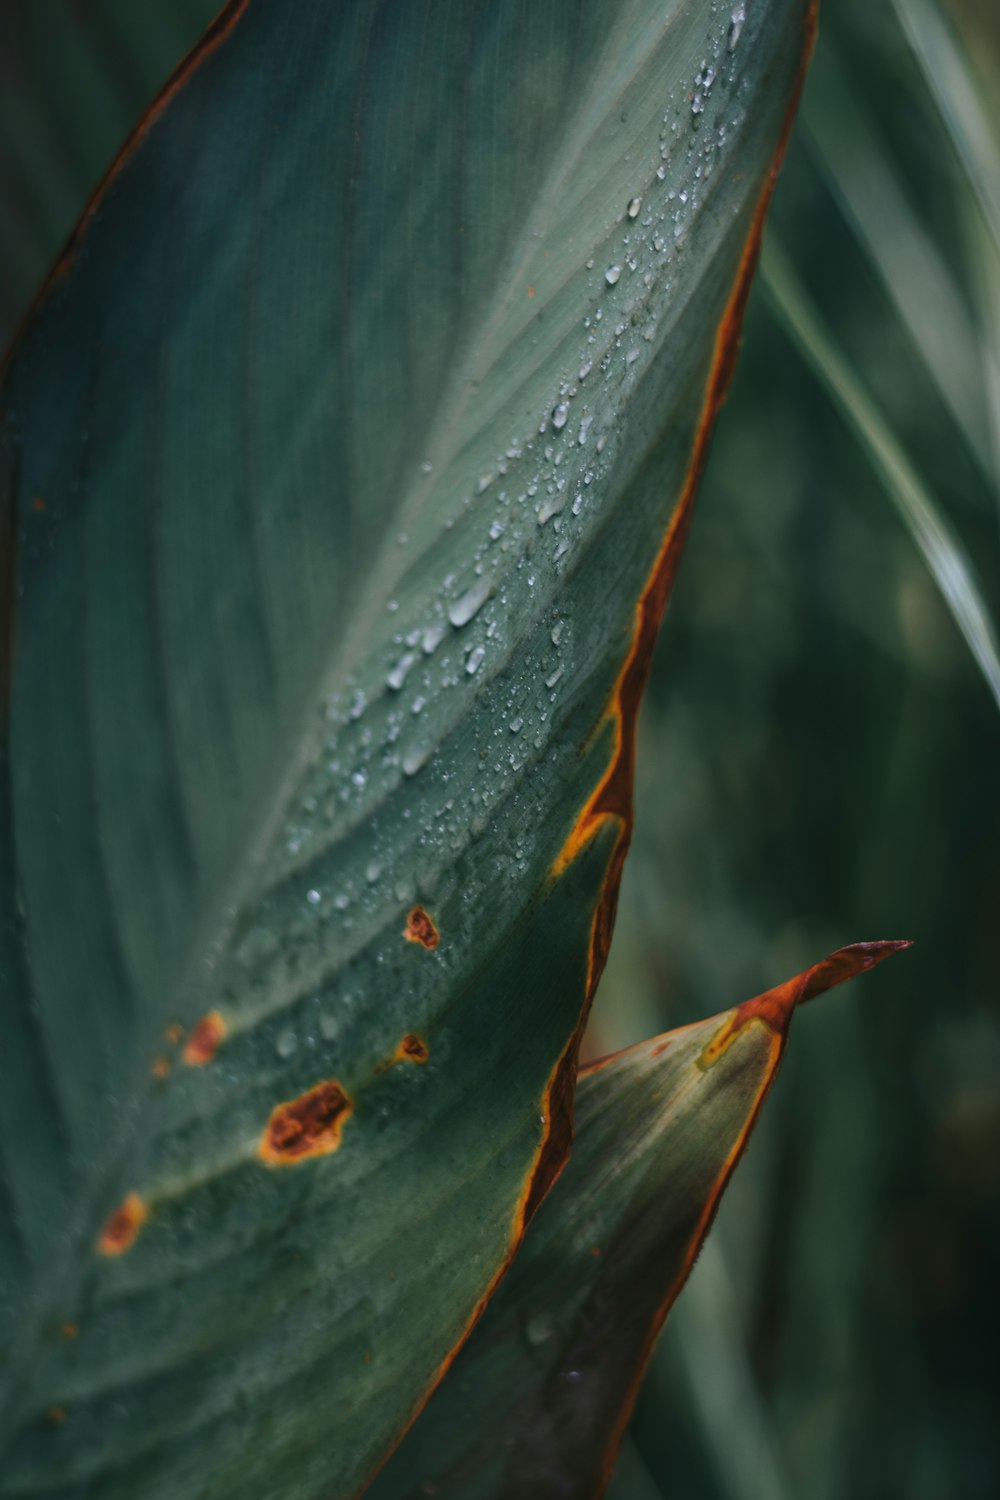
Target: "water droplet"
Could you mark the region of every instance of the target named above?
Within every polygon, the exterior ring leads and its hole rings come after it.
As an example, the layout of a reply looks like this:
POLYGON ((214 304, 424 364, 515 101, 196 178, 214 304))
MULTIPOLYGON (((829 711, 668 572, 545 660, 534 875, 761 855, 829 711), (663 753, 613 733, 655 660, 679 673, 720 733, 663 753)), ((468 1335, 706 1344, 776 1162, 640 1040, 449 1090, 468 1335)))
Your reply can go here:
POLYGON ((321 892, 314 888, 307 891, 306 899, 309 904, 313 906, 319 905, 321 900, 321 892))
POLYGON ((430 460, 422 462, 421 466, 421 470, 423 473, 428 474, 432 472, 434 466, 430 460))
POLYGON ((469 623, 489 597, 492 591, 492 581, 484 576, 474 584, 459 598, 448 606, 448 617, 453 627, 460 628, 469 623))
POLYGON ((366 786, 368 778, 368 774, 366 769, 362 767, 353 772, 351 776, 351 780, 354 785, 360 789, 362 789, 366 786))
POLYGON ((379 878, 382 872, 382 866, 380 862, 376 861, 371 861, 367 866, 365 872, 366 881, 370 884, 374 884, 379 878))
POLYGON ((496 477, 494 473, 487 473, 480 477, 478 481, 476 490, 477 494, 483 494, 490 486, 496 477))
POLYGON ((637 217, 642 205, 642 200, 641 196, 634 196, 628 205, 627 212, 629 219, 633 220, 637 217))
POLYGON ((746 19, 746 7, 741 3, 733 13, 730 21, 727 39, 727 49, 731 54, 738 44, 746 19))
POLYGON ((336 910, 341 911, 347 910, 350 904, 350 897, 345 893, 340 893, 334 899, 333 904, 336 910))
POLYGON ((491 524, 489 530, 489 535, 491 540, 498 540, 504 533, 505 527, 499 520, 494 520, 491 524))
POLYGON ((555 671, 548 676, 545 680, 546 687, 550 689, 554 688, 561 678, 565 669, 561 664, 555 671))
POLYGON ((339 1030, 339 1025, 337 1020, 333 1015, 327 1014, 322 1014, 319 1020, 319 1031, 324 1040, 331 1041, 335 1039, 339 1030))
POLYGON ((553 644, 558 645, 562 637, 564 629, 565 621, 559 620, 552 628, 550 634, 553 644))
POLYGON ((566 507, 568 495, 561 489, 553 494, 545 497, 539 506, 536 513, 539 525, 545 525, 548 520, 557 515, 566 507))
POLYGON ((394 691, 399 691, 403 686, 407 676, 417 659, 416 653, 408 652, 400 659, 387 676, 387 686, 394 691))
POLYGON ((425 655, 432 655, 444 638, 446 631, 446 624, 441 620, 426 628, 422 634, 421 647, 425 655))
POLYGON ((556 430, 560 430, 565 427, 569 413, 569 405, 565 401, 556 406, 552 413, 552 425, 556 430))
POLYGON ((605 271, 605 279, 608 285, 612 286, 616 284, 620 278, 621 274, 621 265, 614 264, 605 271))
POLYGON ((276 1050, 279 1056, 284 1059, 291 1057, 296 1050, 298 1043, 296 1035, 293 1030, 286 1028, 279 1035, 276 1041, 276 1050))
POLYGON ((583 447, 586 444, 590 427, 593 420, 593 414, 587 414, 582 419, 580 423, 578 439, 578 444, 583 447))
POLYGON ((485 655, 485 648, 481 645, 474 648, 467 658, 465 666, 466 672, 470 675, 474 675, 477 671, 483 660, 485 655))
POLYGON ((361 718, 367 705, 367 700, 365 692, 359 689, 353 695, 349 711, 349 717, 353 722, 361 718))
POLYGON ((524 721, 522 716, 518 715, 510 720, 509 727, 511 733, 516 734, 520 732, 523 727, 524 721))
POLYGON ((412 776, 419 771, 428 759, 431 751, 427 748, 420 748, 416 747, 407 752, 402 762, 402 769, 405 775, 412 776))
POLYGON ((704 109, 704 101, 701 93, 695 93, 691 102, 691 112, 693 116, 700 115, 704 109))

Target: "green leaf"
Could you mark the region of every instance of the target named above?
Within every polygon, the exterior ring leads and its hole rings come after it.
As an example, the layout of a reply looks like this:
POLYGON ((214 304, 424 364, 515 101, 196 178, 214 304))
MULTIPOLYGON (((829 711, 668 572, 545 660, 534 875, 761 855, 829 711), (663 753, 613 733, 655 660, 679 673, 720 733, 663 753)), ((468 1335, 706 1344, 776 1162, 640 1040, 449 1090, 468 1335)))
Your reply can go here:
POLYGON ((780 1063, 795 1006, 875 965, 908 943, 853 944, 740 1007, 631 1047, 582 1071, 577 1097, 576 1139, 570 1163, 534 1223, 518 1259, 449 1376, 370 1492, 373 1500, 409 1500, 438 1494, 452 1500, 545 1500, 599 1496, 606 1486, 655 1340, 700 1248, 780 1063))
POLYGON ((734 346, 766 203, 813 26, 805 0, 753 6, 741 33, 709 0, 549 3, 468 4, 234 0, 134 137, 63 257, 4 375, 1 464, 12 671, 2 768, 0 1154, 1 1496, 120 1497, 351 1495, 386 1454, 472 1325, 566 1155, 580 1027, 606 952, 629 831, 635 712, 734 346))
POLYGON ((0 9, 0 269, 0 343, 4 343, 100 178, 109 160, 168 73, 218 10, 217 0, 91 0, 83 8, 74 0, 5 0, 0 9))

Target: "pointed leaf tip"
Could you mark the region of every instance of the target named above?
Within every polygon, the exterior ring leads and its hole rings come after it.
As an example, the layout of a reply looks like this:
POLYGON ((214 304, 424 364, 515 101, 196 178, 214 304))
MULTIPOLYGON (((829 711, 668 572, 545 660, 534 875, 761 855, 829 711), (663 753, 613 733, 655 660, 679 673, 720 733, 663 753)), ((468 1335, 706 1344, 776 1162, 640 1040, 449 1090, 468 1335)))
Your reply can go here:
POLYGON ((723 1039, 716 1039, 715 1050, 719 1050, 722 1041, 736 1034, 750 1019, 760 1019, 774 1031, 784 1034, 798 1005, 869 970, 894 953, 912 946, 911 940, 880 940, 853 944, 843 947, 789 980, 745 1002, 736 1009, 723 1039))
POLYGON ((805 981, 795 1003, 802 1003, 829 989, 854 978, 879 964, 889 957, 912 946, 912 940, 880 940, 856 943, 837 950, 805 972, 801 978, 805 981))

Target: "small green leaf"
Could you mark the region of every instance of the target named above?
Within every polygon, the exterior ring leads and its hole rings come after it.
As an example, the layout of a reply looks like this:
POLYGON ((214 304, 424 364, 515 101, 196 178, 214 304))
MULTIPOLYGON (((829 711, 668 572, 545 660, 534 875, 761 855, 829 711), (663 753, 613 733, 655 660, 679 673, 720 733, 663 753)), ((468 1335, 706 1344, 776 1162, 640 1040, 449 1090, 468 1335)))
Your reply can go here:
POLYGON ((577 1098, 576 1139, 569 1164, 527 1236, 524 1248, 443 1385, 369 1493, 373 1500, 413 1500, 434 1495, 453 1500, 548 1500, 561 1496, 579 1500, 603 1494, 655 1339, 696 1258, 777 1070, 794 1008, 801 1002, 874 966, 908 943, 878 941, 840 950, 793 979, 731 1010, 630 1048, 582 1071, 577 1098))
POLYGON ((711 0, 538 0, 451 6, 436 0, 233 0, 136 134, 72 240, 2 378, 0 486, 11 583, 4 622, 13 644, 8 734, 0 752, 0 1162, 1 1495, 159 1500, 352 1495, 397 1439, 488 1298, 568 1150, 579 1030, 606 952, 629 833, 635 713, 735 344, 777 156, 790 122, 813 22, 806 0, 753 5, 739 37, 711 0))

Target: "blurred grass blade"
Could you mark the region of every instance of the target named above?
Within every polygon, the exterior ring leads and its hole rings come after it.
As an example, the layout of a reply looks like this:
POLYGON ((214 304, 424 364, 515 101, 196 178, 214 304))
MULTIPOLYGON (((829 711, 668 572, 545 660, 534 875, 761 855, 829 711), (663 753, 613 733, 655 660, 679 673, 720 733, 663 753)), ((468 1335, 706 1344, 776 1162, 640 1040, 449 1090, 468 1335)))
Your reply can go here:
POLYGON ((913 212, 901 184, 899 171, 888 157, 876 124, 856 89, 848 81, 831 39, 826 36, 811 74, 802 120, 815 156, 842 209, 897 310, 929 373, 985 475, 996 485, 997 477, 984 398, 976 328, 945 260, 913 212))
MULTIPOLYGON (((980 215, 970 202, 963 216, 965 240, 972 269, 972 280, 980 320, 975 341, 979 352, 994 469, 1000 476, 1000 253, 980 215)), ((1000 491, 996 497, 1000 503, 1000 491)))
POLYGON ((145 1500, 353 1497, 434 1386, 494 1287, 569 1150, 579 1033, 606 955, 629 837, 636 714, 718 406, 728 381, 763 218, 813 33, 809 0, 753 5, 738 40, 712 0, 575 0, 570 25, 563 0, 443 8, 437 0, 232 0, 133 136, 62 256, 1 378, 0 537, 13 548, 3 622, 14 644, 0 772, 0 1188, 13 1210, 0 1216, 0 1496, 145 1500))
POLYGON ((934 0, 893 0, 893 4, 961 161, 999 254, 1000 252, 1000 148, 968 60, 949 23, 934 0))
POLYGON ((772 235, 765 244, 761 264, 762 283, 789 336, 856 434, 915 541, 996 702, 1000 709, 1000 662, 994 629, 964 548, 900 446, 882 414, 828 334, 777 237, 772 235))
POLYGON ((538 1217, 514 1266, 443 1386, 371 1490, 372 1500, 407 1500, 420 1495, 444 1495, 450 1500, 547 1500, 556 1495, 580 1500, 603 1494, 656 1337, 689 1272, 776 1072, 796 1005, 869 969, 907 944, 887 942, 847 947, 780 986, 730 1011, 634 1046, 582 1071, 578 1093, 576 1141, 568 1167, 538 1217))

